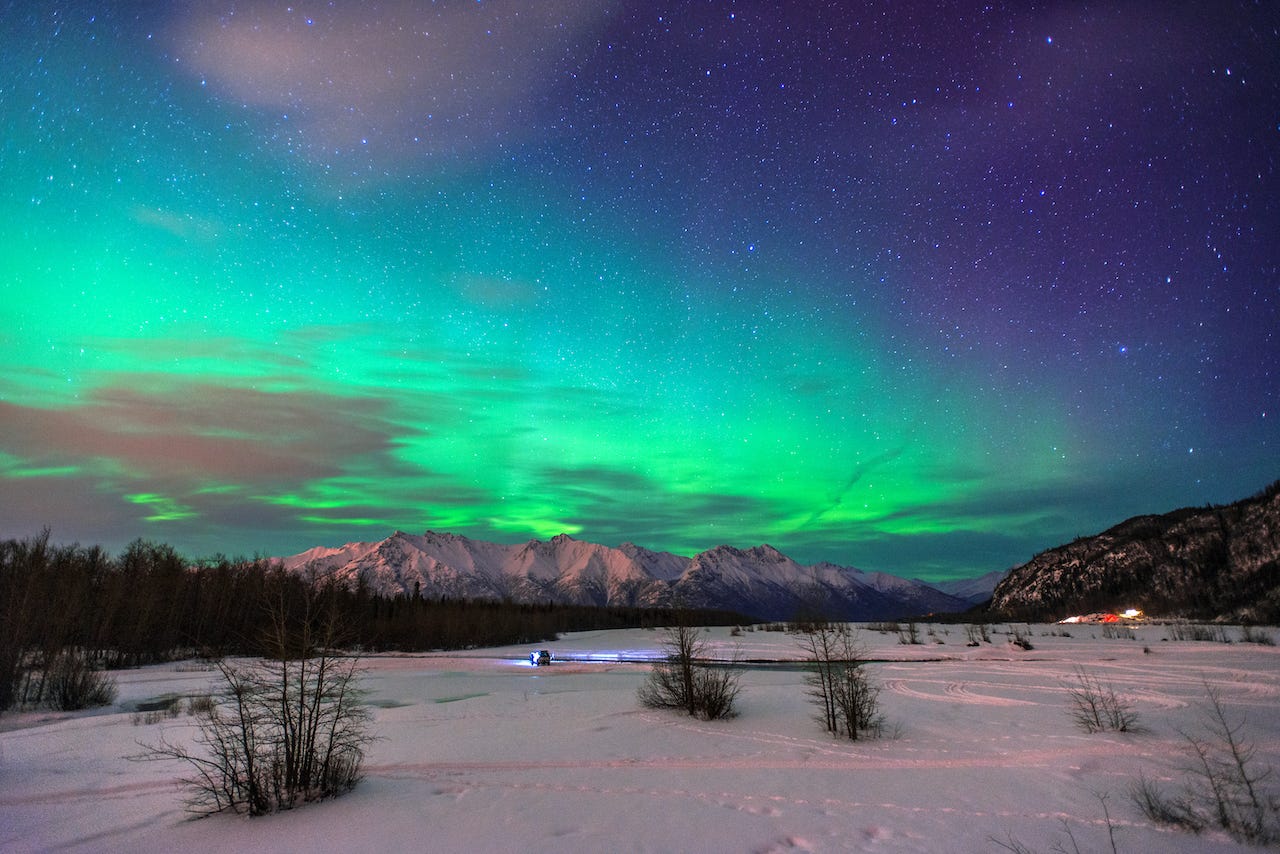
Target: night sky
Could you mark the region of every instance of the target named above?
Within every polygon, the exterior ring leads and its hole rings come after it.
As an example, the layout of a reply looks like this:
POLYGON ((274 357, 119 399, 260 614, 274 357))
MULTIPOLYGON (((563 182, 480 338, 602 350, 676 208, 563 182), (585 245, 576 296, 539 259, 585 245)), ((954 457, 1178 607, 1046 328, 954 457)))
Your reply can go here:
POLYGON ((271 555, 431 529, 508 543, 557 535, 692 554, 712 546, 772 544, 803 563, 823 560, 934 580, 1004 569, 1039 551, 1138 514, 1244 498, 1280 476, 1280 11, 1274 2, 596 2, 227 2, 3 4, 0 30, 0 537, 30 537, 49 525, 54 540, 119 548, 137 536, 169 543, 187 555, 271 555))

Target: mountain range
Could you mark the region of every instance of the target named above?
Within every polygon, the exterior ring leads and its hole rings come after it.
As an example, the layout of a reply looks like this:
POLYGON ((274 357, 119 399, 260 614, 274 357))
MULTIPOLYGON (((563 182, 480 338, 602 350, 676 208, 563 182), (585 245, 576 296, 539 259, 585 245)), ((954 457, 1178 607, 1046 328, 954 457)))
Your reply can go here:
POLYGON ((615 548, 586 542, 561 534, 548 541, 532 540, 522 544, 501 545, 446 533, 409 534, 398 531, 382 541, 349 543, 337 548, 316 548, 282 559, 285 568, 296 571, 314 570, 348 584, 360 583, 381 595, 407 594, 429 598, 506 599, 518 602, 653 607, 674 605, 730 610, 761 620, 787 620, 803 612, 849 621, 891 620, 910 615, 959 612, 989 598, 1000 573, 954 583, 949 593, 923 582, 826 563, 803 566, 767 544, 744 550, 722 544, 689 558, 625 543, 615 548))
POLYGON ((1134 607, 1154 616, 1273 624, 1280 620, 1280 485, 1280 480, 1256 495, 1227 505, 1179 509, 1160 515, 1135 516, 1105 531, 1041 553, 1011 571, 995 588, 990 608, 993 615, 1030 620, 1056 620, 1072 615, 1134 607))

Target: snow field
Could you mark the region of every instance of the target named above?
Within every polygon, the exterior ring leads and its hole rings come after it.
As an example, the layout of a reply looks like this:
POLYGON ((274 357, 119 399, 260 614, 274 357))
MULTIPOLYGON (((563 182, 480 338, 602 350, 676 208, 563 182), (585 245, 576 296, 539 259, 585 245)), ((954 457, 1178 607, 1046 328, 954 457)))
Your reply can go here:
MULTIPOLYGON (((1162 641, 1164 628, 1138 627, 1135 640, 1103 638, 1100 627, 1072 625, 1070 638, 1044 634, 1059 628, 1031 626, 1032 651, 1017 649, 996 633, 991 644, 966 648, 963 627, 921 627, 922 646, 900 646, 896 635, 863 630, 872 663, 890 733, 882 739, 853 742, 829 737, 817 727, 800 670, 779 668, 744 670, 738 718, 712 723, 640 708, 635 697, 648 665, 625 660, 656 656, 662 633, 642 630, 578 633, 545 645, 559 660, 548 668, 530 667, 526 648, 367 658, 364 680, 378 737, 365 760, 366 779, 347 797, 260 819, 223 815, 191 822, 183 812, 179 764, 128 762, 140 742, 191 737, 190 717, 135 726, 133 710, 150 699, 207 692, 214 675, 181 663, 116 673, 120 696, 114 708, 78 714, 27 713, 0 717, 0 851, 160 851, 777 852, 791 851, 974 852, 1001 850, 991 839, 1014 839, 1038 852, 1067 841, 1064 821, 1083 850, 1110 850, 1099 793, 1106 796, 1121 852, 1250 851, 1220 835, 1192 836, 1150 824, 1128 800, 1128 786, 1140 773, 1176 786, 1183 731, 1199 727, 1205 680, 1216 686, 1230 715, 1243 718, 1262 762, 1280 767, 1280 650, 1256 645, 1162 641), (1070 721, 1067 692, 1080 665, 1131 701, 1148 733, 1084 735, 1070 721)), ((708 634, 718 656, 774 660, 798 658, 793 640, 786 634, 756 631, 734 637, 719 627, 708 634)))

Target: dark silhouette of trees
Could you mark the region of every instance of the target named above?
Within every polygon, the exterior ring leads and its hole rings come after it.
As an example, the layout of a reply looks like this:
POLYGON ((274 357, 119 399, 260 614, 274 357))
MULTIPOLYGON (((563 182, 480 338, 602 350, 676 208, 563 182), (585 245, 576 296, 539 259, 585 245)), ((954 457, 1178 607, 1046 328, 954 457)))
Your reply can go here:
POLYGON ((75 706, 111 695, 107 681, 87 676, 100 662, 87 641, 86 630, 97 617, 95 592, 110 561, 99 548, 59 547, 50 543, 48 528, 29 540, 0 542, 0 710, 18 704, 75 706))
MULTIPOLYGON (((318 581, 314 573, 287 571, 277 563, 262 559, 185 559, 169 546, 136 539, 114 558, 97 546, 54 545, 47 529, 32 538, 0 541, 0 709, 47 704, 52 675, 71 655, 91 669, 128 667, 181 658, 273 654, 265 643, 273 605, 283 603, 292 620, 318 581)), ((684 614, 688 623, 729 625, 746 621, 742 616, 719 611, 576 606, 421 598, 409 595, 377 596, 359 582, 350 587, 327 585, 328 606, 342 614, 348 646, 366 651, 448 649, 539 643, 568 631, 672 625, 684 614)))

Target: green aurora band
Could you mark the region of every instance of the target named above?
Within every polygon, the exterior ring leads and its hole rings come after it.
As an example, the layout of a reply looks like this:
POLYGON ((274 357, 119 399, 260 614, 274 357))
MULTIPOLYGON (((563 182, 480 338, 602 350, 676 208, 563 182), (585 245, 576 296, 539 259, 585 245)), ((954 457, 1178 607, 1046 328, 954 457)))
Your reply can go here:
MULTIPOLYGON (((356 140, 321 157, 307 136, 317 125, 239 96, 183 39, 181 27, 83 13, 6 14, 1 106, 7 129, 0 156, 0 426, 0 536, 26 536, 48 523, 55 536, 118 546, 139 535, 194 553, 255 551, 274 554, 428 528, 506 542, 565 534, 613 545, 626 541, 687 555, 718 544, 770 543, 803 561, 828 560, 935 580, 1005 568, 1044 548, 1133 514, 1237 497, 1274 479, 1274 430, 1255 414, 1222 431, 1205 415, 1211 395, 1163 383, 1115 352, 1111 321, 1032 319, 1047 308, 970 304, 944 332, 927 308, 921 266, 887 261, 875 240, 843 239, 813 226, 811 198, 737 217, 726 189, 700 188, 667 153, 669 179, 635 187, 634 168, 606 161, 588 178, 574 138, 509 133, 494 145, 412 154, 410 141, 356 140), (1170 445, 1169 422, 1188 424, 1170 445)), ((856 219, 901 218, 895 199, 868 192, 856 219)))

